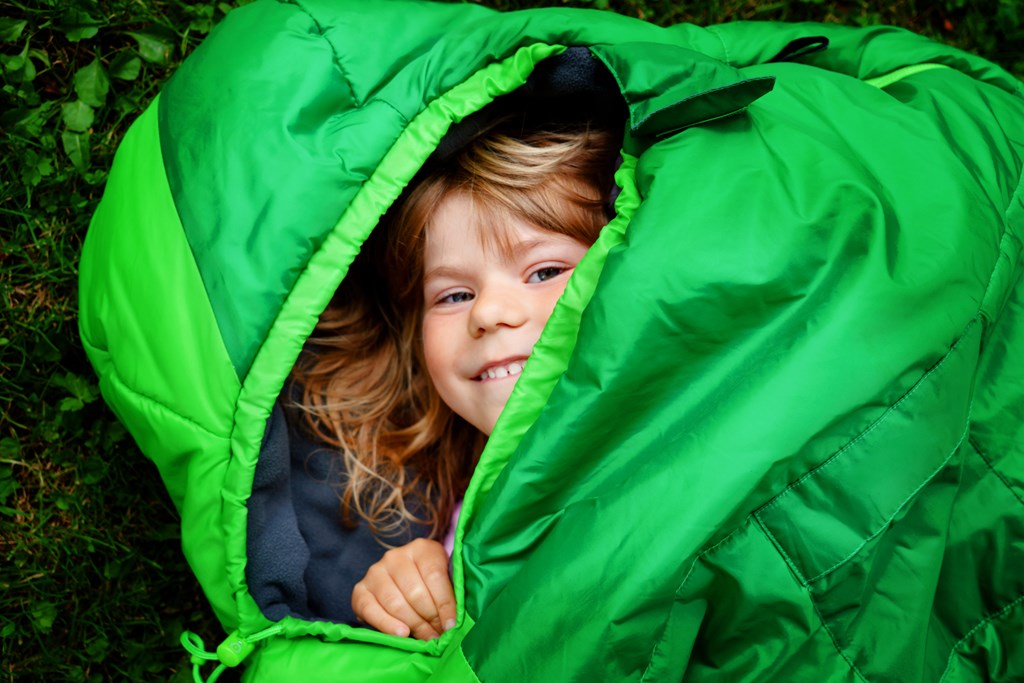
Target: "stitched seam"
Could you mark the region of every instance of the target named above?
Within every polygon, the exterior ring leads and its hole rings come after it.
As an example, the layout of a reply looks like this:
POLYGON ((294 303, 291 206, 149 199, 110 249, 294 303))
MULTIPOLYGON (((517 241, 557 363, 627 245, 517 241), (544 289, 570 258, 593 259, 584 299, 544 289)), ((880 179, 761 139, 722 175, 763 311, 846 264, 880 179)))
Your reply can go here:
MULTIPOLYGON (((1008 214, 1017 202, 1024 204, 1024 167, 1017 172, 1020 174, 1018 184, 1013 192, 1007 205, 1003 211, 1003 230, 1000 238, 997 257, 990 273, 981 299, 982 305, 979 311, 983 312, 985 303, 988 299, 989 294, 995 275, 1003 256, 1008 256, 1009 252, 1008 242, 1016 237, 1009 229, 1008 214)), ((993 310, 992 315, 996 316, 997 312, 993 310)))
MULTIPOLYGON (((676 587, 673 597, 673 602, 677 601, 680 594, 689 580, 697 564, 704 556, 730 541, 743 529, 743 525, 740 525, 724 538, 720 541, 712 546, 702 551, 693 559, 687 572, 681 583, 676 587)), ((651 650, 647 664, 641 677, 641 681, 646 680, 652 668, 655 655, 658 651, 661 644, 664 640, 671 618, 671 610, 656 640, 656 644, 651 650)))
POLYGON ((722 47, 723 53, 725 58, 724 61, 725 64, 731 66, 731 60, 728 48, 724 40, 715 27, 711 26, 706 28, 706 30, 717 38, 722 47))
POLYGON ((593 48, 602 46, 596 45, 589 48, 590 54, 597 58, 605 67, 608 72, 612 75, 626 104, 630 111, 630 120, 631 128, 635 125, 632 107, 634 103, 630 101, 623 83, 620 78, 619 74, 611 66, 602 54, 593 48))
POLYGON ((797 565, 789 555, 781 544, 771 532, 769 528, 761 519, 757 512, 753 516, 757 521, 759 528, 766 534, 778 553, 782 555, 791 570, 796 576, 801 585, 807 586, 809 582, 800 571, 797 565))
POLYGON ((959 648, 980 629, 1001 617, 1011 610, 1017 605, 1024 602, 1024 595, 1017 598, 996 612, 983 618, 980 622, 971 629, 958 641, 953 645, 945 668, 939 680, 944 680, 947 675, 959 648))
POLYGON ((779 504, 783 498, 807 480, 817 475, 865 438, 879 426, 898 408, 906 401, 913 396, 924 383, 935 374, 941 370, 966 337, 971 328, 978 321, 974 317, 962 331, 960 336, 947 353, 930 369, 895 403, 891 406, 864 431, 821 464, 805 474, 788 486, 772 500, 759 509, 756 514, 760 514, 779 504))
POLYGON ((815 613, 818 617, 821 623, 823 629, 828 636, 840 657, 849 665, 851 669, 858 678, 865 683, 868 683, 868 679, 857 667, 841 646, 838 639, 829 626, 819 608, 818 604, 813 595, 813 591, 808 589, 809 594, 808 599, 815 613))
POLYGON ((229 437, 224 435, 215 433, 205 426, 182 414, 161 401, 157 400, 134 389, 125 382, 122 376, 115 368, 111 375, 117 379, 118 384, 133 395, 141 399, 149 402, 163 409, 177 417, 184 422, 214 437, 227 440, 229 437))
POLYGON ((330 40, 325 37, 324 29, 313 15, 303 4, 300 0, 286 0, 285 4, 289 4, 293 5, 306 14, 315 27, 320 38, 324 40, 331 51, 333 57, 333 61, 346 85, 354 103, 357 107, 361 107, 362 103, 357 100, 348 72, 341 62, 341 59, 330 40))
MULTIPOLYGON (((1011 208, 1013 208, 1015 201, 1019 201, 1024 202, 1024 181, 1024 166, 1018 170, 1019 177, 1018 184, 1010 198, 1010 200, 1003 212, 1004 218, 1008 214, 1011 208)), ((1008 233, 1008 230, 1004 230, 1004 234, 1008 233)))
POLYGON ((1015 498, 1024 506, 1024 501, 1009 481, 993 464, 980 448, 975 439, 972 437, 968 439, 968 443, 991 471, 1006 487, 1015 498))
MULTIPOLYGON (((912 499, 937 476, 940 471, 945 468, 955 453, 959 450, 968 434, 969 428, 969 423, 965 428, 957 443, 952 450, 938 467, 896 507, 894 511, 879 528, 865 539, 847 555, 830 567, 808 581, 814 582, 834 571, 855 555, 868 543, 887 529, 898 514, 907 504, 912 499)), ((968 410, 968 415, 970 412, 971 406, 968 410)))
POLYGON ((79 333, 84 343, 108 355, 111 359, 108 375, 117 382, 118 386, 123 388, 132 395, 159 407, 175 416, 184 422, 198 429, 211 436, 224 439, 229 437, 214 432, 208 427, 201 424, 172 408, 160 400, 141 392, 129 385, 121 374, 108 351, 91 342, 84 333, 79 333))
MULTIPOLYGON (((634 131, 642 126, 652 118, 664 112, 684 105, 692 101, 703 97, 707 95, 731 89, 735 87, 761 81, 770 81, 774 82, 776 80, 774 76, 763 76, 745 79, 699 92, 672 103, 652 112, 634 125, 632 127, 634 131)), ((708 119, 701 121, 701 123, 712 121, 729 116, 748 107, 750 105, 745 105, 727 113, 708 119)))
POLYGON ((697 562, 705 556, 732 540, 742 529, 744 525, 740 525, 724 538, 722 540, 700 552, 694 559, 686 575, 683 580, 676 589, 675 594, 677 595, 682 591, 692 574, 697 562))
POLYGON ((374 100, 387 106, 395 112, 403 122, 404 126, 409 126, 409 121, 405 115, 396 107, 392 103, 387 100, 382 98, 374 100))
MULTIPOLYGON (((989 294, 997 270, 999 270, 999 265, 1002 261, 1004 256, 1008 258, 1009 247, 1007 246, 1010 241, 1015 238, 1013 234, 1006 228, 1001 237, 998 249, 998 253, 993 267, 990 273, 984 290, 981 297, 982 306, 979 310, 984 316, 984 306, 988 299, 989 294)), ((999 311, 992 311, 992 319, 994 320, 998 315, 999 311)))

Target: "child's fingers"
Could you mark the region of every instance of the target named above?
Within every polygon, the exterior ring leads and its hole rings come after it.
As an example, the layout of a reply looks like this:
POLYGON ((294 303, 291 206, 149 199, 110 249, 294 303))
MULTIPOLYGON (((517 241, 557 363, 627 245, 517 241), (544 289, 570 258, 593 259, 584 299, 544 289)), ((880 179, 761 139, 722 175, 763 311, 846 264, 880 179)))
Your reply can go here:
POLYGON ((418 539, 406 545, 388 551, 381 560, 370 567, 363 579, 353 588, 352 605, 357 616, 376 629, 404 637, 410 634, 423 641, 435 638, 456 624, 456 607, 452 586, 448 574, 448 558, 441 543, 424 539, 418 539))
MULTIPOLYGON (((415 611, 418 622, 407 621, 416 637, 425 640, 437 637, 444 630, 443 623, 430 588, 426 582, 422 573, 422 562, 428 566, 432 563, 428 559, 433 553, 428 540, 410 544, 393 552, 393 556, 387 557, 385 563, 391 576, 408 605, 415 611)), ((440 552, 444 554, 443 547, 440 552)))
POLYGON ((393 603, 385 603, 385 608, 391 611, 392 609, 401 610, 402 619, 411 627, 413 637, 422 640, 430 640, 438 637, 441 630, 434 625, 438 620, 436 614, 432 614, 433 610, 433 605, 428 591, 421 581, 413 585, 407 581, 400 587, 402 604, 397 600, 393 603))
MULTIPOLYGON (((427 640, 438 637, 438 633, 410 602, 410 595, 416 596, 415 584, 410 584, 408 577, 419 577, 414 561, 396 549, 388 552, 381 561, 371 567, 364 578, 353 590, 353 610, 371 625, 380 630, 405 637, 410 633, 418 639, 427 640)), ((426 587, 421 587, 418 592, 426 595, 426 587)))
POLYGON ((426 640, 438 637, 440 630, 433 627, 430 621, 438 619, 429 591, 423 583, 414 557, 416 549, 409 549, 412 544, 387 551, 382 559, 368 570, 363 582, 383 609, 390 615, 406 624, 417 639, 426 640))
POLYGON ((367 586, 364 582, 358 582, 353 590, 352 599, 352 606, 356 615, 368 625, 384 633, 388 633, 402 637, 408 637, 412 631, 404 621, 393 616, 385 609, 376 596, 367 586))
POLYGON ((417 563, 422 580, 431 597, 432 609, 436 619, 432 619, 431 623, 438 632, 443 632, 455 626, 457 612, 453 588, 448 571, 448 557, 442 545, 436 544, 436 552, 430 552, 417 556, 417 563))

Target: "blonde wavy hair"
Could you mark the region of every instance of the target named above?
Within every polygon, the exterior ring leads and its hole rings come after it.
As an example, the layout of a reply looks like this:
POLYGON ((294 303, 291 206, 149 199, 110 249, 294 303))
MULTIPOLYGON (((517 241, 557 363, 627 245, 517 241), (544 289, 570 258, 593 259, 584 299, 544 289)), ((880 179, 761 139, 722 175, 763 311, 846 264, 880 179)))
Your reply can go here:
POLYGON ((450 160, 412 184, 378 226, 322 316, 291 376, 301 389, 302 422, 313 437, 334 448, 347 476, 338 488, 343 522, 350 527, 365 519, 379 539, 398 534, 408 522, 427 525, 433 538, 442 538, 457 500, 462 496, 487 437, 450 410, 439 397, 425 369, 421 344, 423 256, 424 241, 434 209, 453 192, 469 196, 479 225, 489 227, 480 237, 507 249, 506 227, 513 216, 539 228, 592 244, 609 218, 614 169, 620 138, 606 130, 539 131, 516 135, 499 128, 476 139, 450 160))

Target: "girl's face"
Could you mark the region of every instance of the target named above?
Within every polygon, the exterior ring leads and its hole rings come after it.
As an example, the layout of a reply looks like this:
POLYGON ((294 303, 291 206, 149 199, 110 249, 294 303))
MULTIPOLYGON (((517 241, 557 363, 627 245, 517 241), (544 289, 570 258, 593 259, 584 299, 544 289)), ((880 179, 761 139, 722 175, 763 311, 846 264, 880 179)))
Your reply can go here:
POLYGON ((427 371, 443 401, 457 414, 489 436, 574 267, 588 250, 588 246, 570 237, 543 230, 514 219, 505 227, 507 240, 483 239, 472 211, 469 198, 457 192, 447 195, 436 209, 427 228, 424 249, 424 311, 422 333, 427 371))

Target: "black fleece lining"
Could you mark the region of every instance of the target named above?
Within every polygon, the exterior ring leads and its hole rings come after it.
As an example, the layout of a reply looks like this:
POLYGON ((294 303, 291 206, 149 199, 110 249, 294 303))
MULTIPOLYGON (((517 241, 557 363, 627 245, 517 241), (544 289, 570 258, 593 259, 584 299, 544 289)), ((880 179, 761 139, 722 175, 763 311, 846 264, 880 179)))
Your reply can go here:
MULTIPOLYGON (((273 621, 289 616, 359 625, 350 605, 352 589, 371 565, 380 559, 386 548, 377 541, 364 521, 352 530, 342 524, 337 486, 344 482, 343 471, 331 450, 308 439, 300 430, 291 428, 281 405, 276 405, 269 420, 255 473, 253 491, 248 503, 249 514, 246 577, 250 592, 265 616, 273 621)), ((397 546, 429 534, 427 527, 416 526, 388 539, 388 543, 397 546)))
POLYGON ((540 62, 522 87, 513 92, 498 98, 485 108, 452 125, 427 164, 427 168, 447 160, 477 137, 489 130, 497 123, 512 115, 521 116, 523 129, 538 129, 546 127, 576 127, 587 123, 610 128, 621 128, 628 117, 628 110, 615 79, 602 62, 585 47, 570 47, 560 54, 540 62))

